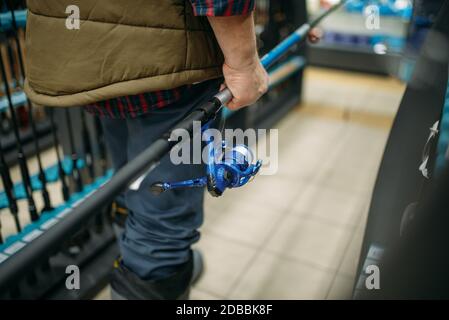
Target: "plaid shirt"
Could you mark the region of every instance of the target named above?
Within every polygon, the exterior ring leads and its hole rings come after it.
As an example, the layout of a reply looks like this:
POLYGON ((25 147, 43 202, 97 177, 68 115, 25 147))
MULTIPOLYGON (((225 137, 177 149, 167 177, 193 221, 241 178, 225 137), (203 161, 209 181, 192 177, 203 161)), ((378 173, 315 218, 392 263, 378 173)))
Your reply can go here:
MULTIPOLYGON (((188 95, 193 85, 187 85, 175 89, 155 91, 141 94, 116 98, 87 105, 86 110, 91 113, 102 117, 106 117, 114 119, 119 119, 134 118, 144 114, 153 109, 158 108, 162 108, 178 101, 185 95, 188 95)), ((197 16, 223 16, 244 15, 254 10, 255 0, 190 0, 193 7, 194 14, 197 16)))

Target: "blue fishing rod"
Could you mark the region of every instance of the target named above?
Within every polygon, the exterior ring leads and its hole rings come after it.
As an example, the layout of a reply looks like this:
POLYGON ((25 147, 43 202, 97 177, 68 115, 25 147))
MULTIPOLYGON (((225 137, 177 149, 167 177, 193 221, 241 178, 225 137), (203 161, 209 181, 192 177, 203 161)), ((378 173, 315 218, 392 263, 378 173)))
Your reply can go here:
MULTIPOLYGON (((253 155, 250 149, 245 145, 239 145, 233 148, 228 148, 224 140, 221 146, 217 146, 212 137, 208 136, 207 128, 208 130, 213 119, 202 127, 202 131, 205 135, 208 151, 208 160, 206 172, 206 176, 189 180, 174 182, 154 182, 150 188, 152 193, 157 195, 169 190, 191 188, 206 187, 211 195, 215 197, 220 197, 227 188, 237 188, 242 186, 249 182, 259 171, 262 166, 262 161, 257 161, 253 164, 253 155)), ((298 44, 304 41, 307 37, 310 31, 320 23, 323 19, 343 6, 347 1, 341 1, 321 14, 311 22, 303 25, 296 30, 272 50, 262 57, 261 62, 262 66, 267 70, 276 62, 298 44)), ((222 107, 232 100, 233 96, 230 90, 226 88, 213 97, 213 103, 216 109, 213 114, 218 114, 222 107)))

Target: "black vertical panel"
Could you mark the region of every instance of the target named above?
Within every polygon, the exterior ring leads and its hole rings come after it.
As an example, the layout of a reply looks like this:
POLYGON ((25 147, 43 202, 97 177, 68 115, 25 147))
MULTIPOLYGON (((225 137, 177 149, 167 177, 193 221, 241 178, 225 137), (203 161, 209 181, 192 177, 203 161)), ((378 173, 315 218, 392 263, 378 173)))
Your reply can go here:
MULTIPOLYGON (((402 240, 399 231, 404 211, 408 205, 419 200, 422 196, 421 191, 424 184, 424 179, 418 168, 421 163, 423 150, 430 132, 429 128, 440 119, 441 113, 444 103, 448 77, 449 43, 449 3, 446 2, 433 29, 428 34, 416 66, 414 74, 406 90, 392 128, 386 147, 373 193, 359 264, 358 276, 363 273, 361 269, 367 256, 368 251, 371 246, 376 246, 388 252, 389 248, 398 244, 402 240)), ((372 290, 371 294, 380 296, 382 292, 382 287, 380 291, 372 290)), ((414 265, 402 265, 404 269, 414 268, 414 265)), ((447 244, 441 244, 446 251, 447 244)), ((358 289, 362 290, 363 280, 358 289)))

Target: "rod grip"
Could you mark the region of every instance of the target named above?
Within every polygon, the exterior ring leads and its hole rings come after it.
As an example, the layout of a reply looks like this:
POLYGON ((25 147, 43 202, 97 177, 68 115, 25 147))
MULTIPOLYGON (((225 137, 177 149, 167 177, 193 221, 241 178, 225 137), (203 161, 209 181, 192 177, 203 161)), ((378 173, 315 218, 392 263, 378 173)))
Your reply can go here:
POLYGON ((220 105, 224 105, 231 101, 233 97, 231 91, 227 88, 225 88, 225 89, 217 93, 214 97, 216 99, 222 104, 220 105))

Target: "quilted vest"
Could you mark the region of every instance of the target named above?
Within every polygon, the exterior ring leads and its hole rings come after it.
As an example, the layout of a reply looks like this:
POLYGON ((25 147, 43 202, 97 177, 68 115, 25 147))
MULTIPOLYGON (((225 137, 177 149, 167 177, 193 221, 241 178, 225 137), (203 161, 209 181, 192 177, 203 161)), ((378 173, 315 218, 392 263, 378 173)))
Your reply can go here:
POLYGON ((222 71, 223 56, 206 17, 195 17, 190 2, 186 0, 27 0, 28 12, 26 35, 26 70, 25 91, 32 101, 41 105, 63 107, 83 105, 112 98, 177 87, 219 77, 222 71), (78 6, 80 19, 79 29, 68 28, 66 23, 70 17, 70 10, 66 14, 67 6, 78 6))

